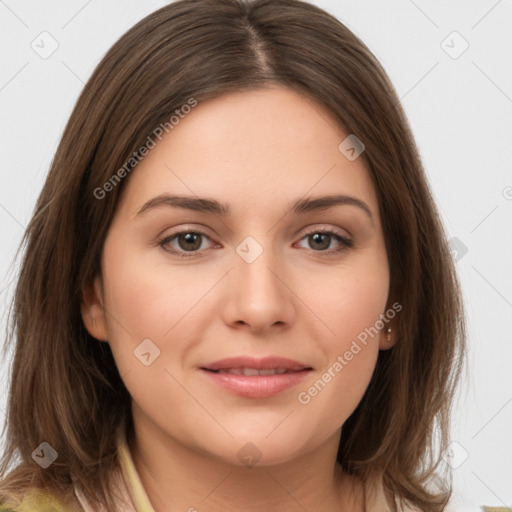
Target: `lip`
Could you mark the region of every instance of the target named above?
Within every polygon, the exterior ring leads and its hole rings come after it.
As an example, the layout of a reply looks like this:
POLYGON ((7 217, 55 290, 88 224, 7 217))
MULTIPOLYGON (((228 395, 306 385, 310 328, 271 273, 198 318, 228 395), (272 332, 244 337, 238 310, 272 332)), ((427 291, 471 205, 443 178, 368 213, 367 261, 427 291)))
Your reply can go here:
POLYGON ((201 368, 211 370, 215 370, 245 367, 259 369, 266 369, 285 368, 288 370, 300 370, 312 367, 307 364, 287 358, 276 356, 272 356, 261 358, 257 358, 246 356, 239 356, 237 357, 226 358, 206 365, 201 368))
POLYGON ((280 357, 267 357, 259 359, 243 356, 223 359, 200 368, 201 372, 223 389, 247 398, 266 398, 280 393, 297 385, 312 371, 312 367, 298 361, 280 357), (222 373, 215 373, 215 370, 224 370, 243 367, 264 370, 283 368, 287 369, 290 373, 271 375, 260 375, 250 376, 222 373))

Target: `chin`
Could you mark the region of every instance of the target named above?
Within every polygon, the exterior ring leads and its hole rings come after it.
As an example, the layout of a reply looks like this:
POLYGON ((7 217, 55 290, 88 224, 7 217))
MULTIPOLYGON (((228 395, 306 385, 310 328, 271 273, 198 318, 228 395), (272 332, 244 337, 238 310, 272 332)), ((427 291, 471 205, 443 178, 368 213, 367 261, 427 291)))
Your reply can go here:
POLYGON ((309 444, 303 433, 283 430, 279 433, 275 431, 269 435, 272 429, 267 428, 263 431, 256 431, 248 432, 246 427, 241 434, 231 431, 234 437, 221 440, 212 440, 209 449, 211 454, 229 464, 248 467, 259 466, 270 466, 288 462, 298 457, 301 453, 307 451, 306 444, 309 444))

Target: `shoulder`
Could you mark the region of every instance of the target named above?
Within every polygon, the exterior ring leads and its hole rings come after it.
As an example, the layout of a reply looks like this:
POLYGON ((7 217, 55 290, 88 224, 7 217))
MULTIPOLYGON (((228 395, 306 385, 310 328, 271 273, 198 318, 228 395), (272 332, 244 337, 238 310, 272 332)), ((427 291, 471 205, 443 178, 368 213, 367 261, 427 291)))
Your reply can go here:
POLYGON ((25 493, 23 497, 12 496, 0 503, 0 512, 83 512, 83 509, 76 502, 66 501, 53 495, 53 494, 47 491, 39 489, 31 489, 25 493))

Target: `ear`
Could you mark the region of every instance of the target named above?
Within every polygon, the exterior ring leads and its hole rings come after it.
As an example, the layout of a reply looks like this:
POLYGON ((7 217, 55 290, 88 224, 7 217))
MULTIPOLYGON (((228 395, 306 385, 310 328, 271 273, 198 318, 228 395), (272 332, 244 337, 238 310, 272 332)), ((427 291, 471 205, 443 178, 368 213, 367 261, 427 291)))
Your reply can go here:
POLYGON ((391 348, 395 345, 396 341, 396 333, 394 327, 394 322, 388 322, 381 331, 379 339, 379 350, 387 350, 391 348), (387 329, 391 327, 391 331, 388 335, 387 329))
POLYGON ((104 307, 103 294, 103 288, 101 276, 97 275, 91 283, 84 288, 82 292, 81 313, 82 319, 89 334, 98 340, 103 341, 108 341, 106 322, 106 315, 104 307))
POLYGON ((402 309, 401 304, 397 301, 389 301, 384 315, 386 320, 384 327, 381 331, 379 338, 379 350, 387 350, 393 347, 396 343, 398 334, 397 329, 398 322, 397 319, 399 313, 402 309), (389 334, 387 329, 390 328, 391 332, 389 334))

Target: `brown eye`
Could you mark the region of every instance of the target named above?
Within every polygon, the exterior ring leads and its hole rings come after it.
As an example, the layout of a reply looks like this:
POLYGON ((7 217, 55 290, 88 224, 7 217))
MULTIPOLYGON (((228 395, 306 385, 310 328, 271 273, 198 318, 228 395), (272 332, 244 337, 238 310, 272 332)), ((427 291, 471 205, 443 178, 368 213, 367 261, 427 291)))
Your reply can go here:
POLYGON ((326 248, 327 250, 330 245, 331 241, 331 235, 330 235, 323 233, 316 233, 312 235, 308 235, 308 237, 312 244, 314 249, 315 248, 321 250, 325 250, 326 248))
POLYGON ((179 255, 182 257, 193 257, 199 254, 203 239, 207 239, 210 240, 208 236, 203 233, 192 231, 183 231, 174 234, 163 239, 159 243, 159 245, 168 252, 179 255), (175 241, 175 244, 170 244, 175 241))
POLYGON ((311 248, 315 252, 324 253, 324 255, 331 255, 335 253, 340 253, 347 250, 353 246, 353 241, 335 231, 323 230, 316 229, 311 231, 304 236, 301 240, 307 239, 309 248, 311 248), (337 241, 340 245, 338 248, 328 249, 333 241, 337 241))
POLYGON ((193 232, 189 232, 191 233, 179 234, 177 236, 178 244, 180 248, 187 251, 189 250, 193 251, 199 249, 201 245, 201 236, 203 235, 193 232))

